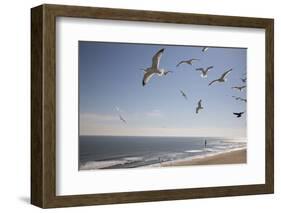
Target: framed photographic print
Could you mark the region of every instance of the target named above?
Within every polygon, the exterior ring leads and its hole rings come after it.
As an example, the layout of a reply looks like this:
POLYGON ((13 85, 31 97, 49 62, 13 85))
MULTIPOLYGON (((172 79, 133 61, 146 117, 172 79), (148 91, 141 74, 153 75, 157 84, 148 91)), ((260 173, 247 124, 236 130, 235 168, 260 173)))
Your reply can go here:
POLYGON ((31 204, 44 208, 184 199, 274 193, 274 35, 274 23, 272 19, 191 14, 57 5, 42 5, 31 9, 31 62, 32 104, 31 179, 31 204))

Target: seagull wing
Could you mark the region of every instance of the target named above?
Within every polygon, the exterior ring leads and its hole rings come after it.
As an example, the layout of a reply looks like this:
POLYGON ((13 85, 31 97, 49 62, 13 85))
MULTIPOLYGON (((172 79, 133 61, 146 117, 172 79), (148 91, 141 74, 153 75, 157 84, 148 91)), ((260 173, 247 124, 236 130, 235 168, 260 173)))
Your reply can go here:
POLYGON ((241 101, 246 102, 247 102, 247 99, 241 98, 240 99, 241 101))
POLYGON ((199 71, 204 72, 204 68, 198 68, 195 70, 199 71))
POLYGON ((233 69, 229 69, 229 70, 223 73, 221 77, 221 79, 224 79, 232 70, 233 69))
POLYGON ((151 78, 155 73, 153 72, 146 72, 143 77, 142 85, 145 86, 151 78))
POLYGON ((202 109, 201 103, 202 101, 203 100, 199 100, 198 105, 196 109, 196 114, 198 114, 199 110, 202 109))
POLYGON ((247 79, 248 78, 240 78, 243 83, 245 83, 247 79))
POLYGON ((184 93, 181 89, 180 91, 181 93, 184 98, 187 99, 187 97, 185 93, 185 91, 184 93))
POLYGON ((182 60, 184 61, 181 61, 176 65, 177 67, 183 63, 186 63, 186 61, 182 60))
POLYGON ((208 71, 214 67, 212 66, 210 66, 206 68, 206 71, 208 71))
POLYGON ((202 50, 202 52, 204 52, 208 50, 208 47, 203 47, 202 50))
POLYGON ((212 81, 209 83, 209 86, 213 84, 215 82, 219 80, 220 79, 216 79, 212 81))
POLYGON ((174 73, 171 71, 166 71, 165 70, 164 75, 167 75, 169 73, 174 73))
POLYGON ((162 55, 164 51, 164 48, 160 50, 153 56, 152 61, 152 66, 150 66, 154 69, 158 69, 159 67, 160 60, 162 55))
POLYGON ((189 61, 193 62, 191 61, 197 61, 195 60, 199 61, 201 59, 193 58, 189 60, 189 61))
POLYGON ((202 108, 201 104, 202 100, 199 100, 198 105, 199 108, 202 108))

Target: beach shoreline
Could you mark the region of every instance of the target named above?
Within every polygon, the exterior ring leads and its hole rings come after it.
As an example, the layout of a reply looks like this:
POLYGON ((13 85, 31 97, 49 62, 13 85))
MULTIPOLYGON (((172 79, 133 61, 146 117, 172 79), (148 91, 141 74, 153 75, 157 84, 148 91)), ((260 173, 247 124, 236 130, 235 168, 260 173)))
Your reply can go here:
MULTIPOLYGON (((223 152, 219 152, 210 154, 206 154, 197 156, 174 160, 165 161, 152 164, 144 166, 136 167, 134 168, 157 168, 166 167, 189 166, 213 165, 234 164, 243 164, 247 163, 247 149, 248 148, 244 147, 243 148, 239 148, 228 150, 223 152)), ((99 169, 111 169, 117 166, 117 168, 121 169, 125 169, 127 167, 123 167, 124 163, 125 162, 113 161, 104 161, 105 165, 100 165, 100 163, 98 168, 95 164, 95 162, 91 162, 82 166, 79 167, 79 171, 83 171, 99 169), (96 168, 92 168, 94 164, 96 168)))
POLYGON ((208 165, 229 164, 238 164, 247 163, 247 150, 246 148, 242 148, 240 149, 230 150, 230 151, 218 153, 210 155, 200 156, 201 157, 190 158, 164 162, 156 165, 150 165, 153 167, 164 167, 181 166, 202 165, 208 165))

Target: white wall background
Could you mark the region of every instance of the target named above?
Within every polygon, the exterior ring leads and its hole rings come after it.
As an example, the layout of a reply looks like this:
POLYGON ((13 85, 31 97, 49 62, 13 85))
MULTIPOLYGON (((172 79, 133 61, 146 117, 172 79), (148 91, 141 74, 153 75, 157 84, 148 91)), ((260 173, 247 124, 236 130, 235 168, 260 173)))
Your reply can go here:
MULTIPOLYGON (((17 1, 1 1, 0 14, 0 23, 1 29, 0 38, 0 92, 1 96, 0 113, 0 136, 1 140, 0 153, 0 168, 1 172, 0 179, 0 212, 10 212, 18 210, 22 212, 38 212, 42 210, 29 204, 30 175, 30 8, 44 3, 66 4, 134 9, 157 10, 178 12, 201 13, 275 18, 275 89, 276 93, 275 98, 276 109, 281 107, 281 97, 277 95, 281 88, 280 83, 281 77, 278 71, 281 67, 277 58, 281 57, 280 50, 280 42, 281 18, 279 1, 274 0, 254 1, 238 0, 234 1, 222 0, 201 0, 191 1, 169 0, 165 1, 157 0, 106 0, 86 1, 64 0, 56 1, 50 0, 46 2, 35 0, 17 1)), ((277 212, 280 206, 281 192, 280 178, 281 174, 280 161, 281 161, 280 130, 281 113, 277 109, 275 113, 275 195, 265 195, 222 198, 203 199, 176 201, 117 205, 53 209, 48 212, 116 212, 152 212, 156 211, 167 212, 226 212, 230 213, 235 212, 258 211, 277 212)))

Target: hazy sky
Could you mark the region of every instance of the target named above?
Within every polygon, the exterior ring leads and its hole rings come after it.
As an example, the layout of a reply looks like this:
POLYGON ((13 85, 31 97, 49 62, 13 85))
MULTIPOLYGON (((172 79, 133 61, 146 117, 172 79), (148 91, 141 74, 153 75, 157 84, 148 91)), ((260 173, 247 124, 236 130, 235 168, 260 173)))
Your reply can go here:
POLYGON ((246 91, 240 92, 230 87, 244 85, 240 79, 246 71, 246 49, 238 48, 210 48, 205 52, 201 51, 202 47, 153 45, 114 43, 91 42, 79 41, 79 79, 80 135, 105 135, 174 136, 193 136, 246 137, 246 114, 241 118, 237 118, 231 113, 246 111, 246 103, 232 99, 232 95, 246 98, 246 91), (142 86, 143 71, 139 69, 151 66, 153 55, 162 48, 166 48, 160 62, 160 67, 174 72, 163 77, 153 76, 146 86, 142 86), (230 68, 234 70, 228 75, 226 83, 218 83, 208 86, 210 81, 220 77, 223 72, 230 68), (206 79, 200 77, 200 73, 194 68, 204 67, 214 66, 206 79), (191 58, 200 58, 192 66, 185 64, 175 67, 179 61, 191 58), (203 110, 196 114, 195 109, 200 98, 202 101, 203 110), (127 121, 126 125, 120 120, 116 107, 120 108, 120 113, 127 121), (188 97, 186 101, 180 93, 180 90, 184 90, 188 97))

